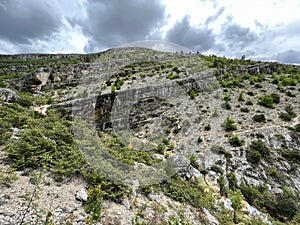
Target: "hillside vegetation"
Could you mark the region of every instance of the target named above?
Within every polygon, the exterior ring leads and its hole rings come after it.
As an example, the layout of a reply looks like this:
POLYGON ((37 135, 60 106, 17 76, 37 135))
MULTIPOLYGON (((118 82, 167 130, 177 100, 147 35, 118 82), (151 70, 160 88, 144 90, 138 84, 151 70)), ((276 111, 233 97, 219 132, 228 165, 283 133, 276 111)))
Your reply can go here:
POLYGON ((0 56, 0 224, 199 224, 300 224, 300 123, 299 119, 300 103, 300 67, 272 62, 262 62, 189 53, 175 53, 159 52, 143 48, 121 48, 90 55, 28 55, 0 56))

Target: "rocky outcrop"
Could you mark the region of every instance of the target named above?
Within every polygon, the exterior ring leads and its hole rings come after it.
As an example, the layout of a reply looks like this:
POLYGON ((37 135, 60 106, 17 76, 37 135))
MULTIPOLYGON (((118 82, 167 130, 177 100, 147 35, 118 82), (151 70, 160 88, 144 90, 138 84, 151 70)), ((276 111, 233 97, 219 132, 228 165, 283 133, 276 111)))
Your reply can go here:
POLYGON ((0 88, 0 99, 6 102, 13 102, 20 98, 19 95, 16 94, 16 92, 10 89, 6 88, 0 88))
POLYGON ((249 73, 251 75, 266 74, 270 74, 277 71, 278 63, 262 63, 258 64, 249 66, 246 67, 241 69, 240 72, 245 73, 249 73))

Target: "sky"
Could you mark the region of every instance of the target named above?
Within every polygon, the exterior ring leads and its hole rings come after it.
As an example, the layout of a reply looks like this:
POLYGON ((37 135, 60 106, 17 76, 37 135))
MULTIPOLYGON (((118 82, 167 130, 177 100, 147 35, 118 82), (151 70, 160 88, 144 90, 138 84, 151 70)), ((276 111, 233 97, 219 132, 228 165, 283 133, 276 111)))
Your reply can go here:
POLYGON ((176 43, 193 52, 197 51, 204 55, 212 54, 229 57, 239 58, 243 55, 250 59, 279 61, 285 63, 291 63, 300 64, 300 0, 295 0, 0 0, 0 54, 37 53, 89 53, 102 51, 109 48, 118 47, 130 42, 150 40, 158 40, 176 43))

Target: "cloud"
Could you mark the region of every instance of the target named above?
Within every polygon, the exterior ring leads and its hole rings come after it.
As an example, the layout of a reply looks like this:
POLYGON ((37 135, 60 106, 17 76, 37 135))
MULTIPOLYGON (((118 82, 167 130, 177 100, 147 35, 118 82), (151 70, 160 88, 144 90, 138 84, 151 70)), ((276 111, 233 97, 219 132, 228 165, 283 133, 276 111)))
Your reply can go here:
POLYGON ((202 28, 192 27, 189 22, 189 17, 187 16, 182 19, 182 20, 178 22, 166 33, 166 38, 164 38, 168 41, 174 42, 181 45, 194 51, 206 51, 215 46, 215 37, 211 29, 210 29, 206 27, 202 28))
POLYGON ((294 64, 300 64, 300 51, 290 50, 288 51, 286 51, 279 53, 276 55, 271 58, 273 58, 278 61, 283 63, 294 64))
POLYGON ((84 33, 89 39, 88 43, 85 47, 86 52, 98 51, 104 48, 114 47, 129 42, 143 40, 150 38, 154 31, 160 28, 165 18, 164 7, 158 0, 151 1, 139 0, 129 0, 125 1, 113 0, 104 0, 100 1, 92 0, 88 0, 86 6, 86 18, 82 20, 70 20, 72 24, 76 23, 80 25, 84 33))
POLYGON ((62 23, 59 14, 55 13, 58 10, 55 10, 53 5, 47 3, 47 1, 27 0, 26 1, 20 0, 1 0, 0 7, 0 39, 8 41, 12 43, 19 43, 23 44, 25 43, 29 44, 31 39, 37 39, 42 38, 55 32, 58 30, 62 23))
POLYGON ((215 15, 208 17, 205 23, 207 25, 211 23, 216 21, 223 13, 225 10, 224 6, 223 8, 222 6, 217 12, 215 15))
POLYGON ((222 31, 223 41, 229 46, 227 47, 234 48, 243 49, 245 48, 258 39, 258 37, 255 33, 251 32, 249 28, 244 28, 237 24, 230 24, 226 26, 225 26, 223 30, 222 31))

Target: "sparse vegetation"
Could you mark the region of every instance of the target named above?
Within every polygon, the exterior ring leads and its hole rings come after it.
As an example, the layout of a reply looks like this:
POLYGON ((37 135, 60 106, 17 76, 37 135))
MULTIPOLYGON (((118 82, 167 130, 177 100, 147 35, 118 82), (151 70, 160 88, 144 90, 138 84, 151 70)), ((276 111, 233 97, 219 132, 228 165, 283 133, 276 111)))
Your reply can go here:
POLYGON ((291 105, 287 105, 285 108, 285 112, 283 112, 279 114, 279 118, 280 118, 284 121, 290 121, 297 116, 292 106, 291 105))
POLYGON ((224 131, 232 131, 237 130, 237 126, 235 124, 234 120, 228 117, 229 118, 226 118, 223 124, 222 123, 222 127, 226 130, 224 131))
POLYGON ((258 114, 254 115, 252 119, 254 120, 252 121, 259 122, 266 122, 266 118, 265 118, 264 114, 258 114))
POLYGON ((189 90, 187 93, 190 97, 191 99, 195 99, 195 98, 197 95, 196 91, 193 89, 189 90))
MULTIPOLYGON (((272 224, 295 224, 300 223, 299 193, 295 187, 296 181, 285 179, 296 179, 300 156, 297 146, 299 140, 300 124, 295 124, 298 111, 297 99, 300 80, 300 67, 293 65, 283 65, 278 63, 258 62, 247 59, 243 56, 239 59, 228 59, 223 57, 178 53, 174 57, 169 53, 159 53, 149 50, 142 50, 138 55, 134 51, 121 53, 109 49, 106 53, 101 53, 78 56, 72 58, 29 60, 0 60, 0 86, 14 89, 21 98, 11 104, 0 100, 0 145, 3 155, 6 169, 0 168, 0 184, 4 191, 14 185, 19 177, 15 171, 22 171, 23 176, 30 176, 30 185, 36 185, 36 171, 42 170, 56 182, 50 185, 69 185, 69 181, 75 177, 86 182, 89 197, 82 207, 89 214, 84 223, 91 224, 104 218, 102 224, 118 224, 119 221, 107 217, 106 208, 102 208, 103 203, 114 201, 127 207, 126 200, 130 199, 129 208, 130 212, 136 212, 136 217, 132 219, 132 224, 193 224, 186 221, 184 215, 184 207, 189 206, 195 217, 199 216, 202 224, 208 223, 203 212, 203 206, 222 224, 238 223, 243 224, 265 224, 260 216, 254 217, 240 211, 243 198, 250 204, 264 213, 270 213, 272 224), (99 95, 109 97, 104 101, 97 99, 95 113, 96 133, 110 156, 125 165, 151 168, 171 157, 179 150, 196 152, 188 155, 187 160, 203 175, 209 175, 219 183, 220 194, 231 198, 234 213, 225 209, 222 204, 216 205, 220 197, 195 171, 172 173, 171 177, 159 184, 148 185, 132 190, 130 186, 117 184, 109 180, 87 163, 80 152, 73 135, 69 103, 79 98, 85 98, 93 94, 91 90, 85 90, 74 96, 72 87, 76 85, 76 76, 68 83, 68 74, 82 67, 83 73, 89 70, 89 62, 95 62, 114 65, 113 59, 118 61, 112 74, 99 72, 99 77, 104 77, 99 95), (198 107, 199 113, 189 126, 191 130, 186 129, 180 109, 189 116, 195 112, 178 106, 175 100, 156 108, 150 103, 143 109, 151 111, 148 117, 137 111, 134 119, 139 120, 135 127, 131 127, 129 139, 151 147, 145 151, 139 151, 133 147, 139 145, 125 145, 113 131, 110 111, 112 103, 125 83, 127 88, 154 85, 156 81, 164 82, 181 78, 178 83, 190 98, 198 107), (203 90, 194 87, 194 83, 185 83, 195 72, 204 71, 212 67, 219 84, 211 83, 204 85, 203 90), (33 74, 39 72, 41 68, 52 72, 46 85, 40 91, 37 80, 26 81, 33 74), (148 204, 151 194, 159 196, 162 192, 169 198, 167 206, 148 204), (209 132, 212 128, 221 130, 220 125, 226 131, 221 138, 209 132), (52 104, 43 115, 33 108, 52 104), (160 142, 152 144, 152 133, 162 136, 160 142), (208 157, 211 162, 207 166, 202 163, 202 156, 208 157), (255 187, 251 185, 254 176, 261 185, 255 187), (167 216, 168 207, 177 214, 167 216), (58 78, 55 71, 59 71, 63 75, 58 78), (267 132, 274 127, 276 134, 267 132), (19 85, 19 80, 25 83, 24 88, 19 85), (157 53, 163 56, 156 61, 157 53), (190 148, 184 145, 190 143, 194 146, 190 148), (81 63, 74 69, 71 65, 81 63), (153 218, 147 218, 154 211, 153 218), (127 59, 132 59, 135 63, 130 63, 127 59), (277 148, 272 148, 273 140, 277 148), (218 92, 214 93, 215 88, 219 88, 218 92), (257 106, 254 102, 268 109, 257 106), (246 156, 248 163, 242 159, 246 156), (13 72, 9 68, 15 68, 13 72)), ((53 212, 49 211, 43 220, 35 223, 51 224, 58 223, 53 212)), ((71 220, 66 219, 65 224, 71 224, 71 220)))
POLYGON ((272 95, 265 95, 259 98, 258 103, 258 104, 272 109, 275 108, 274 104, 272 103, 278 104, 280 102, 280 98, 278 94, 274 93, 270 94, 272 95))
POLYGON ((246 153, 247 153, 246 156, 248 161, 253 164, 257 164, 259 163, 261 159, 266 159, 267 161, 270 155, 270 151, 268 147, 260 140, 256 141, 253 141, 249 146, 246 153))
POLYGON ((232 136, 229 140, 229 142, 232 146, 236 147, 239 147, 243 145, 243 141, 241 140, 240 139, 237 135, 232 136))

